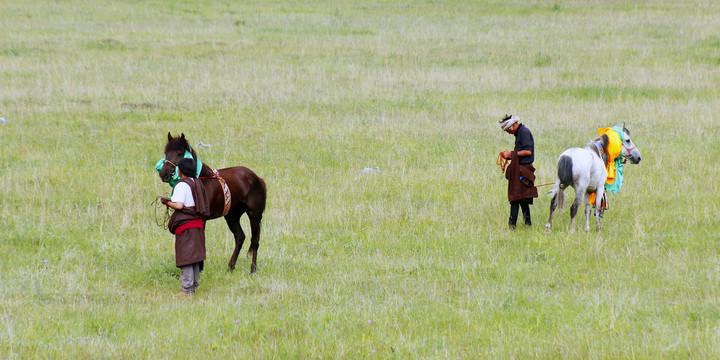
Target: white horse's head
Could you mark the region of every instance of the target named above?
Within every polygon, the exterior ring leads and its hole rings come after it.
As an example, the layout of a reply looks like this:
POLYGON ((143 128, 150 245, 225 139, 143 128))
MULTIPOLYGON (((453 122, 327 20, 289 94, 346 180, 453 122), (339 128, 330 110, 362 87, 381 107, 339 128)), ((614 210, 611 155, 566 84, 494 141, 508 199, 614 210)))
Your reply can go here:
POLYGON ((626 128, 623 122, 622 126, 624 134, 624 139, 622 145, 622 151, 621 153, 623 157, 623 162, 629 159, 632 164, 638 164, 641 160, 641 154, 632 141, 629 130, 626 128))

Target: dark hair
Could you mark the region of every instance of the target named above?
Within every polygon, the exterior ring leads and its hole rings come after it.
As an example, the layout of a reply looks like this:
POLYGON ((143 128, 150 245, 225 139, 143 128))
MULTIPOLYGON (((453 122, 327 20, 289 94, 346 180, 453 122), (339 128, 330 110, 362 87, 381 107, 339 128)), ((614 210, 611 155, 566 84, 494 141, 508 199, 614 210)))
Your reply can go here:
POLYGON ((183 173, 184 175, 188 177, 195 178, 196 176, 196 162, 194 159, 188 158, 184 158, 179 161, 177 166, 178 166, 179 171, 183 173))

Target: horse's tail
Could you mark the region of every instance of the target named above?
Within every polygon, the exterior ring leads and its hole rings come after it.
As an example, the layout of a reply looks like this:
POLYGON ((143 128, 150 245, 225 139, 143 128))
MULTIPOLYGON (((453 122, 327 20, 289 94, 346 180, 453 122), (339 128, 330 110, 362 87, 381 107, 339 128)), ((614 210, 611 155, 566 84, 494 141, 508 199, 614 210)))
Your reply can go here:
POLYGON ((259 244, 262 218, 266 203, 267 193, 267 189, 265 181, 260 177, 255 174, 256 181, 252 187, 256 190, 254 198, 252 202, 253 206, 252 209, 252 216, 250 210, 247 215, 250 216, 252 236, 250 245, 247 254, 249 257, 252 253, 253 259, 253 266, 254 268, 259 244))
POLYGON ((560 211, 562 211, 564 204, 564 190, 567 186, 571 186, 573 177, 572 172, 572 157, 563 154, 558 161, 558 172, 555 187, 551 192, 556 208, 560 211))
POLYGON ((564 188, 560 184, 559 178, 555 183, 553 189, 548 192, 548 195, 552 198, 551 202, 554 202, 554 205, 551 205, 552 212, 556 209, 561 212, 564 204, 564 188))
POLYGON ((558 187, 555 194, 556 204, 557 207, 560 212, 562 212, 564 204, 564 191, 562 187, 558 187))
POLYGON ((558 159, 558 178, 560 182, 560 188, 562 189, 568 186, 572 185, 573 177, 572 169, 573 165, 571 156, 563 155, 558 159))
POLYGON ((258 177, 260 183, 263 190, 263 194, 264 194, 266 198, 267 195, 267 187, 265 182, 263 178, 258 177))

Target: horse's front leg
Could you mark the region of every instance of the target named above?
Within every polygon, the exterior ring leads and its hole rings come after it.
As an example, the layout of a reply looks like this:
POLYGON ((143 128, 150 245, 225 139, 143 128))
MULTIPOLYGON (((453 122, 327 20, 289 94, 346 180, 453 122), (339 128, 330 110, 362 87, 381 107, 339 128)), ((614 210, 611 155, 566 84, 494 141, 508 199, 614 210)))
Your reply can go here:
POLYGON ((596 231, 599 232, 601 231, 600 218, 601 209, 604 190, 604 186, 600 186, 596 192, 595 216, 596 218, 596 231))
POLYGON ((586 192, 584 197, 585 201, 585 216, 586 222, 585 231, 588 232, 590 231, 589 223, 590 211, 590 207, 589 194, 587 193, 586 192))

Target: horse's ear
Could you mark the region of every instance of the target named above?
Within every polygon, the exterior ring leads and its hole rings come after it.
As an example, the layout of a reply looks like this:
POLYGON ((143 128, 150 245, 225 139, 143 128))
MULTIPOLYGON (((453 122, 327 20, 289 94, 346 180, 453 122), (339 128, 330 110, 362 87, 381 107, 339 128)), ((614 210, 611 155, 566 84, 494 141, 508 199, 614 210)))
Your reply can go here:
POLYGON ((622 125, 623 130, 626 134, 630 135, 630 131, 626 128, 625 122, 623 122, 622 125))
POLYGON ((185 133, 181 133, 181 140, 184 141, 186 140, 184 134, 185 133))
POLYGON ((169 142, 173 139, 171 134, 172 133, 168 132, 168 142, 169 142))

